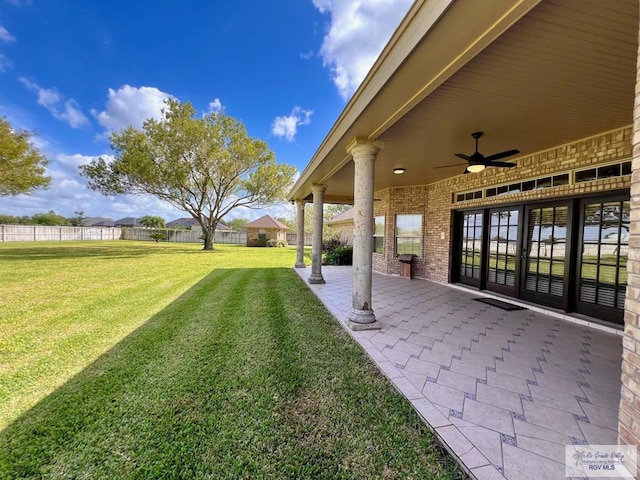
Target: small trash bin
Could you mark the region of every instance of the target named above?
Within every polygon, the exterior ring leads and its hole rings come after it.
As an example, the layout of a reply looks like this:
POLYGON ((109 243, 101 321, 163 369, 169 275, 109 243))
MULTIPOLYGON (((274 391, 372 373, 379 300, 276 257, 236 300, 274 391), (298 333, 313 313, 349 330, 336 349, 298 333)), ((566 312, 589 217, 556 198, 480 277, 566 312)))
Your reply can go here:
POLYGON ((400 276, 407 278, 412 278, 412 263, 414 256, 413 254, 402 254, 397 257, 400 263, 400 276))

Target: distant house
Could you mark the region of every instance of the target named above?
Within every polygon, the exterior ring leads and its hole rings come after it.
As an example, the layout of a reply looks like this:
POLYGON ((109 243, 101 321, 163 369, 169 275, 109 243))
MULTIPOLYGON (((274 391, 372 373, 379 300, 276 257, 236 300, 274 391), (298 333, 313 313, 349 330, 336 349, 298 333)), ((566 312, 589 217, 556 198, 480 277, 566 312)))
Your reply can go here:
POLYGON ((333 218, 326 222, 327 226, 335 230, 340 240, 349 245, 353 244, 354 207, 351 208, 333 218))
POLYGON ((81 226, 86 227, 99 226, 110 227, 114 227, 114 222, 112 218, 104 217, 83 217, 82 219, 81 226))
POLYGON ((113 220, 109 218, 105 218, 107 219, 102 219, 94 222, 89 226, 96 227, 114 227, 115 225, 113 220))
POLYGON ((245 225, 246 233, 246 242, 247 246, 264 246, 270 240, 282 241, 286 242, 286 234, 288 227, 282 223, 268 215, 266 215, 245 225))
MULTIPOLYGON (((201 230, 200 224, 195 218, 191 217, 183 217, 171 221, 166 224, 166 228, 183 228, 189 230, 201 230)), ((219 221, 216 228, 216 232, 227 232, 231 230, 223 221, 219 221)))
POLYGON ((200 227, 199 222, 195 218, 191 217, 182 217, 184 218, 179 218, 166 223, 166 228, 181 228, 189 230, 199 229, 200 227))
POLYGON ((115 221, 114 224, 115 226, 124 227, 141 227, 140 222, 139 224, 139 219, 134 217, 126 217, 115 221))

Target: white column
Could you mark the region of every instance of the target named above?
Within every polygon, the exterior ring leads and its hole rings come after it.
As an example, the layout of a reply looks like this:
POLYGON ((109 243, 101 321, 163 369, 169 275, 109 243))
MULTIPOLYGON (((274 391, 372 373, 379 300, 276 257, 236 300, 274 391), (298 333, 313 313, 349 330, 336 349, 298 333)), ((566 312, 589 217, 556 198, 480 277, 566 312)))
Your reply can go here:
POLYGON ((306 266, 304 262, 304 242, 305 238, 304 223, 304 218, 305 204, 304 200, 296 200, 297 212, 297 256, 295 266, 295 268, 305 268, 306 266))
POLYGON ((313 224, 312 247, 312 272, 308 280, 310 284, 324 284, 325 281, 322 275, 322 247, 323 225, 323 209, 324 193, 326 189, 326 185, 317 185, 312 185, 313 201, 313 224))
POLYGON ((380 329, 380 324, 376 321, 372 307, 372 264, 373 242, 373 206, 374 184, 374 162, 382 144, 378 142, 362 141, 355 139, 347 148, 347 152, 352 155, 355 166, 354 191, 354 216, 352 294, 352 309, 349 319, 349 326, 354 330, 380 329))

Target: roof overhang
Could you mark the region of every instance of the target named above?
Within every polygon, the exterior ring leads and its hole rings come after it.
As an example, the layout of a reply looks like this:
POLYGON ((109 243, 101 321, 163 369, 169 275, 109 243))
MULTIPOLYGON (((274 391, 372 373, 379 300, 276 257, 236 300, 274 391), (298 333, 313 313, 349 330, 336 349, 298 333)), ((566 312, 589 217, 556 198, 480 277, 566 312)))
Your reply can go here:
POLYGON ((376 161, 375 190, 398 186, 427 184, 462 173, 465 167, 433 168, 458 163, 454 153, 473 153, 472 131, 485 131, 479 148, 485 155, 516 148, 524 155, 631 124, 637 57, 638 13, 637 1, 564 0, 560 2, 532 0, 494 0, 487 2, 472 0, 420 0, 415 2, 359 88, 352 97, 289 194, 290 200, 311 199, 311 184, 326 184, 325 201, 329 203, 351 203, 353 196, 353 163, 345 148, 356 137, 385 143, 376 161), (392 171, 397 165, 406 169, 405 175, 393 175, 392 171))

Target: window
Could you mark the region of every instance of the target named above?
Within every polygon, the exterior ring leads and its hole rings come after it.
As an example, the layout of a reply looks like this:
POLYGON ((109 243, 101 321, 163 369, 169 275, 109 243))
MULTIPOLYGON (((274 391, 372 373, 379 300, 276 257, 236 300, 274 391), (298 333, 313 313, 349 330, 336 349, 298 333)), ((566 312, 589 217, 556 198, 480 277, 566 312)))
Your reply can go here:
POLYGON ((396 255, 407 254, 413 254, 417 256, 421 256, 422 226, 422 215, 416 214, 401 214, 396 216, 396 255))
POLYGON ((375 253, 384 254, 384 238, 385 216, 375 216, 374 219, 374 231, 373 238, 374 242, 373 251, 375 253))

